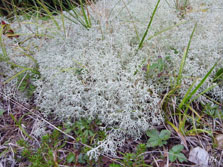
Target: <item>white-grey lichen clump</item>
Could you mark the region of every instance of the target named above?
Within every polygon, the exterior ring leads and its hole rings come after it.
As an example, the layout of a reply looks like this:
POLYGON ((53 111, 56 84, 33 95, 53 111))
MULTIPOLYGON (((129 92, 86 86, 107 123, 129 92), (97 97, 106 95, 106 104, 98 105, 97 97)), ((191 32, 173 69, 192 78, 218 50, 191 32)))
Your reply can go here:
MULTIPOLYGON (((89 155, 96 157, 99 152, 107 154, 115 155, 118 147, 122 145, 129 136, 137 141, 147 129, 159 124, 163 121, 160 105, 162 101, 162 95, 169 91, 170 87, 174 82, 175 77, 178 73, 182 56, 188 42, 195 23, 197 23, 197 28, 193 37, 183 74, 182 86, 180 90, 179 98, 183 97, 195 78, 202 79, 219 58, 223 57, 223 10, 219 8, 223 6, 223 1, 219 0, 191 0, 189 6, 185 13, 180 13, 175 7, 174 1, 161 1, 146 39, 143 48, 136 53, 139 43, 135 30, 137 30, 141 39, 145 31, 151 15, 157 1, 153 0, 102 0, 88 7, 91 16, 92 26, 88 31, 81 25, 73 23, 67 20, 65 22, 66 30, 66 34, 62 31, 55 33, 56 29, 47 33, 55 37, 42 41, 40 50, 34 57, 38 62, 41 75, 41 79, 34 83, 37 87, 35 94, 36 104, 44 115, 47 116, 54 114, 56 119, 64 121, 72 121, 80 118, 99 119, 110 129, 105 140, 100 142, 97 147, 89 151, 89 155), (161 60, 165 64, 160 72, 155 70, 152 73, 147 75, 144 68, 147 63, 154 64, 161 60), (148 37, 170 26, 180 23, 182 24, 170 30, 155 37, 148 41, 148 37)), ((215 98, 219 101, 223 102, 223 89, 221 85, 217 85, 210 93, 215 98)), ((220 59, 219 63, 211 76, 199 91, 201 91, 212 85, 212 80, 217 69, 223 68, 222 59, 220 59)), ((54 19, 62 26, 61 16, 58 16, 54 19)), ((208 101, 206 98, 200 98, 204 103, 208 101)), ((51 27, 55 26, 52 20, 51 27)), ((63 14, 68 15, 65 11, 63 14)))

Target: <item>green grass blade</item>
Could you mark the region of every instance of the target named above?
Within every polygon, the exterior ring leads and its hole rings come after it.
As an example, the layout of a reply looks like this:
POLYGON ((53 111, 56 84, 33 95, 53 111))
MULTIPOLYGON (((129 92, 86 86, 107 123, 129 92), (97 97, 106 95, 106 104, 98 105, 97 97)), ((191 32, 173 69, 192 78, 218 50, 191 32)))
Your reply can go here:
MULTIPOLYGON (((1 25, 0 32, 0 45, 2 49, 3 55, 2 61, 3 60, 4 61, 9 60, 9 57, 8 57, 6 49, 2 39, 3 31, 4 27, 5 26, 1 25)), ((0 59, 1 61, 1 57, 0 59)))
POLYGON ((78 0, 80 1, 81 8, 81 12, 82 11, 85 22, 85 25, 88 27, 86 28, 91 28, 91 24, 84 8, 84 6, 82 0, 78 0))
POLYGON ((38 63, 36 59, 34 59, 34 57, 24 52, 23 53, 24 55, 32 60, 35 64, 36 66, 38 63))
POLYGON ((213 136, 213 135, 212 131, 203 129, 191 129, 193 130, 188 130, 186 133, 186 135, 196 135, 202 133, 202 134, 205 133, 211 136, 213 136))
POLYGON ((90 14, 87 8, 86 7, 88 22, 89 20, 89 28, 91 28, 92 24, 90 16, 90 14))
MULTIPOLYGON (((187 104, 187 103, 197 91, 203 84, 214 69, 218 62, 218 60, 213 66, 204 77, 195 88, 189 95, 188 92, 186 97, 185 95, 185 97, 182 101, 179 106, 180 110, 183 106, 183 105, 187 104)), ((203 94, 205 93, 214 87, 212 86, 209 88, 208 88, 201 93, 203 94)), ((191 100, 191 102, 199 97, 199 95, 197 98, 197 96, 191 100)))
POLYGON ((189 105, 187 105, 186 109, 185 109, 183 114, 183 118, 182 119, 180 114, 179 119, 179 128, 181 132, 181 133, 185 135, 185 127, 186 121, 189 116, 187 113, 189 108, 189 105))
POLYGON ((14 63, 9 61, 6 61, 6 62, 14 67, 16 67, 24 69, 31 70, 32 72, 33 69, 32 68, 28 68, 14 63))
POLYGON ((80 23, 81 25, 87 29, 88 29, 87 24, 86 26, 85 22, 79 15, 75 9, 72 9, 73 13, 72 13, 69 11, 66 12, 71 16, 69 17, 65 15, 64 16, 65 18, 76 24, 80 23))
POLYGON ((203 84, 214 69, 218 62, 216 62, 213 66, 208 72, 205 76, 195 88, 190 94, 187 98, 185 103, 187 103, 191 98, 203 84))
POLYGON ((182 75, 183 70, 185 65, 186 59, 188 54, 192 39, 193 36, 196 28, 197 27, 197 23, 196 23, 191 34, 188 44, 183 56, 180 67, 179 72, 177 79, 177 83, 175 84, 179 85, 181 83, 182 75))
MULTIPOLYGON (((77 23, 77 21, 72 19, 69 17, 65 15, 64 16, 65 18, 76 24, 78 24, 79 20, 77 23)), ((69 11, 67 12, 70 16, 71 15, 72 18, 75 18, 75 16, 71 13, 69 11)), ((82 24, 82 23, 81 22, 81 24, 82 24)))
POLYGON ((52 12, 50 12, 50 11, 46 5, 45 6, 44 2, 40 2, 40 0, 37 0, 37 2, 38 2, 41 7, 42 5, 42 7, 44 10, 50 17, 53 21, 59 31, 61 29, 58 23, 53 16, 52 12))
POLYGON ((75 2, 71 2, 68 0, 66 0, 66 2, 69 7, 70 11, 67 11, 65 7, 63 7, 64 11, 65 9, 66 11, 69 15, 69 16, 64 15, 65 18, 76 24, 80 23, 81 25, 87 29, 89 29, 91 26, 91 22, 90 17, 88 12, 87 10, 87 14, 84 8, 84 4, 83 4, 82 0, 79 0, 81 9, 80 9, 83 14, 83 17, 80 12, 76 9, 75 2))
POLYGON ((198 99, 198 98, 212 89, 218 85, 213 85, 209 87, 200 93, 190 101, 190 103, 195 100, 198 99))
MULTIPOLYGON (((10 113, 11 118, 12 118, 16 125, 16 126, 20 127, 19 128, 25 135, 26 136, 30 139, 32 139, 32 138, 26 131, 22 126, 21 122, 21 118, 22 120, 25 115, 22 116, 19 121, 17 121, 13 114, 10 113)), ((27 114, 26 113, 26 115, 27 115, 27 114)))
POLYGON ((187 91, 185 95, 184 96, 184 97, 179 105, 179 109, 181 109, 184 104, 185 106, 186 101, 188 97, 191 92, 192 89, 196 82, 196 80, 194 80, 194 81, 187 91))
POLYGON ((23 69, 23 70, 17 73, 5 81, 4 80, 3 84, 7 84, 8 83, 12 80, 19 76, 21 74, 29 70, 30 69, 23 69))
MULTIPOLYGON (((72 10, 74 12, 75 16, 72 17, 77 18, 79 17, 79 16, 77 12, 76 11, 76 6, 73 5, 70 1, 71 0, 66 0, 66 2, 68 6, 68 8, 72 10)), ((63 7, 63 10, 67 10, 66 9, 63 5, 62 9, 63 7)), ((68 10, 67 12, 69 12, 68 10)))
POLYGON ((159 35, 172 29, 186 23, 188 21, 185 21, 178 23, 174 25, 168 27, 158 32, 154 33, 155 34, 151 36, 147 39, 150 40, 155 37, 159 35))
POLYGON ((61 16, 62 26, 64 31, 64 35, 66 35, 66 30, 65 25, 64 16, 62 12, 61 11, 61 16))
POLYGON ((158 6, 160 2, 160 0, 158 0, 154 10, 153 11, 153 12, 148 25, 144 34, 139 44, 138 49, 141 49, 143 45, 143 43, 147 35, 149 29, 150 29, 153 19, 158 8, 158 6))

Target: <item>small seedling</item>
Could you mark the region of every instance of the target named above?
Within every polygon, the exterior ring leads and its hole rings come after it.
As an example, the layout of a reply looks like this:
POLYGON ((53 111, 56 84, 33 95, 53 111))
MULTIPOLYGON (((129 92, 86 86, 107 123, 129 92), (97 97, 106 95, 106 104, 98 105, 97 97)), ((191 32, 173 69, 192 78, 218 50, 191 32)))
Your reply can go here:
POLYGON ((136 152, 134 153, 121 153, 123 156, 123 160, 120 161, 120 164, 113 163, 108 167, 120 167, 124 166, 129 167, 139 167, 141 166, 146 167, 150 167, 150 165, 146 164, 145 160, 144 162, 144 158, 143 154, 146 150, 146 145, 144 144, 139 144, 136 149, 136 152), (120 165, 121 164, 123 165, 120 165))
POLYGON ((91 121, 89 120, 83 120, 85 119, 77 121, 74 127, 75 127, 75 132, 74 132, 77 136, 77 140, 83 142, 83 143, 87 143, 90 139, 91 140, 94 135, 94 133, 91 128, 90 123, 91 125, 91 121))
POLYGON ((167 141, 170 137, 171 134, 170 131, 166 130, 163 130, 159 133, 157 130, 153 129, 154 130, 150 130, 145 134, 150 137, 148 141, 147 142, 147 147, 155 147, 159 146, 160 147, 167 143, 167 141))
POLYGON ((182 162, 186 162, 187 160, 187 159, 183 153, 180 152, 183 150, 184 146, 182 145, 176 145, 174 146, 173 146, 171 150, 169 152, 169 159, 172 163, 173 162, 177 160, 182 163, 182 162))
POLYGON ((150 63, 149 59, 147 63, 147 64, 143 66, 142 70, 145 71, 146 76, 145 74, 146 79, 153 78, 161 79, 162 77, 162 79, 169 75, 170 74, 169 72, 173 63, 172 64, 171 57, 169 56, 164 57, 166 58, 158 57, 156 61, 152 63, 150 63))
POLYGON ((104 131, 101 131, 98 129, 101 124, 98 120, 92 121, 93 120, 82 119, 78 121, 77 121, 74 126, 73 129, 77 140, 82 142, 83 143, 93 144, 93 141, 94 139, 101 140, 105 138, 105 134, 104 131))
POLYGON ((174 54, 179 54, 179 52, 176 48, 172 47, 169 48, 173 51, 174 51, 174 54))
POLYGON ((84 153, 80 153, 78 156, 78 160, 77 158, 78 163, 83 164, 87 164, 89 160, 89 157, 84 153))
POLYGON ((51 133, 53 134, 48 134, 42 137, 41 143, 39 148, 38 149, 34 149, 28 142, 22 139, 22 140, 17 141, 18 145, 22 147, 23 147, 23 151, 21 153, 22 157, 20 158, 26 158, 30 164, 29 166, 32 167, 37 167, 44 166, 48 167, 53 166, 58 166, 58 163, 62 161, 58 155, 56 151, 64 147, 64 143, 61 140, 61 133, 56 130, 51 133))

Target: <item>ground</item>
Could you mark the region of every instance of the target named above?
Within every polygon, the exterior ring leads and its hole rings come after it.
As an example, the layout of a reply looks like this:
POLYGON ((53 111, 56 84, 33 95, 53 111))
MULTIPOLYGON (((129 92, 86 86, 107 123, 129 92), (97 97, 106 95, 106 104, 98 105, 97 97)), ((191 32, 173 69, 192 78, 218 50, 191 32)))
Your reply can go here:
POLYGON ((86 6, 81 5, 73 10, 60 12, 56 15, 47 9, 44 3, 39 4, 44 12, 40 14, 35 8, 36 15, 21 11, 12 19, 1 17, 1 28, 0 39, 1 43, 0 68, 0 123, 0 166, 106 166, 110 167, 127 166, 194 166, 222 166, 222 140, 223 97, 222 76, 223 33, 222 4, 219 0, 203 2, 198 0, 181 4, 181 1, 141 1, 117 0, 115 1, 99 1, 95 3, 90 3, 86 6), (195 154, 198 149, 200 154, 195 154))

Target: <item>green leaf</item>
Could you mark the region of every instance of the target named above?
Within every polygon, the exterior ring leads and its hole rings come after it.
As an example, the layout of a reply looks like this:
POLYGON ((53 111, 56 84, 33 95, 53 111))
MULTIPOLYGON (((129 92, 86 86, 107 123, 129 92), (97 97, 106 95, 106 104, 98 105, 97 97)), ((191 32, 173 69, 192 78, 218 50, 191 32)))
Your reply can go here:
POLYGON ((175 145, 174 148, 173 146, 171 150, 176 153, 178 153, 182 151, 184 147, 183 145, 175 145))
POLYGON ((183 163, 181 162, 186 162, 187 160, 187 159, 183 153, 179 153, 177 157, 180 162, 183 163))
POLYGON ((152 137, 157 136, 158 137, 159 136, 159 132, 155 129, 154 129, 147 131, 147 134, 146 132, 147 136, 152 137))
POLYGON ((170 138, 171 132, 167 130, 162 130, 159 135, 159 139, 160 138, 163 140, 168 140, 170 138))
POLYGON ((151 137, 147 142, 147 146, 150 147, 162 146, 162 140, 160 138, 156 137, 151 137))
POLYGON ((147 137, 148 136, 150 137, 148 141, 147 142, 147 147, 151 147, 162 146, 167 143, 166 140, 168 140, 170 137, 171 133, 167 130, 162 130, 160 134, 159 133, 157 130, 154 129, 152 130, 147 131, 146 135, 147 133, 147 137))
POLYGON ((146 144, 138 144, 137 147, 136 151, 137 155, 138 155, 146 151, 146 144))
POLYGON ((75 155, 73 153, 69 153, 67 157, 67 162, 69 163, 74 162, 75 158, 75 155))
POLYGON ((184 146, 182 145, 177 145, 173 147, 172 148, 169 152, 169 158, 171 162, 173 162, 177 160, 177 159, 181 162, 187 161, 187 159, 183 153, 179 153, 183 150, 184 146))
POLYGON ((218 69, 215 75, 214 80, 213 82, 218 84, 219 86, 223 86, 223 68, 219 68, 221 69, 218 69))
POLYGON ((78 162, 82 164, 85 164, 86 162, 86 156, 82 153, 80 153, 78 157, 78 162))
POLYGON ((192 39, 193 36, 196 28, 197 27, 197 23, 196 23, 190 36, 190 38, 186 49, 184 53, 183 57, 181 61, 180 67, 177 79, 177 81, 176 85, 180 85, 181 83, 183 70, 186 62, 186 57, 187 59, 188 54, 192 39))
POLYGON ((170 151, 169 154, 169 160, 172 162, 176 161, 177 157, 176 154, 170 151))
POLYGON ((4 114, 5 110, 1 109, 0 110, 0 116, 2 116, 4 114))
POLYGON ((162 141, 162 145, 160 146, 167 144, 167 141, 162 141))

